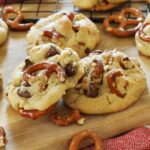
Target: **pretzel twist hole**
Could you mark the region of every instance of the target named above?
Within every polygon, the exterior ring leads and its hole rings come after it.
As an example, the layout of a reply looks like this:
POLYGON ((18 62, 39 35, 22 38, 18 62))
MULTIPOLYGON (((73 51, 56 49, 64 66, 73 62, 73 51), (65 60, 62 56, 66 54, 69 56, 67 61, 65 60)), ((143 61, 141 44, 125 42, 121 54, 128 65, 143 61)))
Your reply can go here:
POLYGON ((81 132, 74 135, 72 139, 71 143, 69 147, 69 150, 78 150, 79 149, 79 145, 81 142, 82 141, 85 139, 89 138, 93 140, 94 142, 94 146, 95 146, 93 150, 102 150, 102 142, 98 136, 97 137, 96 133, 90 130, 86 130, 86 131, 81 132))

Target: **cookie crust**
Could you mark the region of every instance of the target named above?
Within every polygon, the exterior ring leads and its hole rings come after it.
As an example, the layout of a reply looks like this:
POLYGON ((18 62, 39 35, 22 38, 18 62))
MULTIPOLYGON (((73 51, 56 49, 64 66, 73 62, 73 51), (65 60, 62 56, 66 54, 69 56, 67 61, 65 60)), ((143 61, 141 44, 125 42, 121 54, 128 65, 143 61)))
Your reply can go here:
POLYGON ((98 29, 94 23, 92 21, 82 14, 78 14, 76 15, 73 13, 67 13, 59 12, 45 18, 40 19, 34 26, 32 26, 26 37, 27 37, 27 41, 29 46, 29 50, 27 51, 30 51, 30 47, 31 48, 36 45, 40 45, 44 43, 53 43, 64 49, 64 48, 69 47, 76 51, 79 55, 81 57, 82 57, 86 56, 89 52, 93 51, 97 44, 99 43, 100 39, 100 33, 98 29))
POLYGON ((115 112, 120 111, 128 107, 137 101, 145 89, 146 87, 146 80, 145 75, 136 59, 127 57, 128 56, 123 53, 118 51, 104 51, 103 53, 99 54, 90 54, 90 56, 85 58, 81 60, 81 62, 85 69, 87 67, 89 68, 88 62, 91 62, 91 60, 96 59, 100 59, 103 63, 104 67, 104 71, 102 74, 102 79, 98 82, 93 80, 89 79, 89 82, 91 82, 99 89, 99 93, 98 95, 94 97, 90 97, 86 95, 82 90, 88 86, 83 86, 87 80, 83 79, 81 83, 79 84, 73 89, 68 90, 67 94, 64 96, 64 100, 67 105, 74 109, 76 109, 86 114, 103 114, 115 112), (117 72, 117 71, 121 72, 122 76, 120 76, 116 77, 115 81, 112 85, 121 93, 122 93, 122 96, 118 95, 109 87, 108 78, 109 75, 113 72, 117 72), (128 61, 121 63, 120 63, 123 59, 128 61), (116 85, 113 84, 116 83, 116 85))

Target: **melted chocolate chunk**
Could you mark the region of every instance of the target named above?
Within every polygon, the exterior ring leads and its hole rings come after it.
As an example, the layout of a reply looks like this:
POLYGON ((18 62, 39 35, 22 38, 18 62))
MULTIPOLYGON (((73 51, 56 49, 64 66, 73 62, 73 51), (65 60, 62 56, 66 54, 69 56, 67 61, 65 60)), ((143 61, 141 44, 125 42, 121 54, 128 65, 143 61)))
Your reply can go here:
POLYGON ((33 64, 29 59, 25 59, 25 66, 23 68, 23 72, 25 70, 29 67, 33 65, 33 64))
POLYGON ((50 50, 47 52, 46 57, 46 58, 51 57, 55 55, 60 54, 60 52, 58 52, 58 51, 55 47, 51 46, 50 50))
POLYGON ((77 70, 77 65, 73 64, 74 63, 70 63, 66 65, 68 66, 65 67, 66 74, 69 76, 72 76, 76 74, 77 70))
POLYGON ((80 27, 79 25, 73 25, 72 28, 75 32, 78 32, 80 27))
POLYGON ((127 57, 123 57, 122 60, 125 61, 129 61, 130 60, 129 57, 125 56, 127 57))
POLYGON ((79 84, 82 83, 83 80, 85 76, 84 74, 78 81, 79 84))
POLYGON ((99 94, 99 89, 94 85, 96 84, 90 83, 87 88, 88 89, 84 89, 84 94, 88 97, 94 98, 98 96, 99 94))
POLYGON ((22 92, 21 91, 19 88, 17 94, 21 97, 30 98, 31 96, 30 92, 29 92, 26 90, 22 92))
POLYGON ((90 53, 90 49, 86 48, 85 51, 86 54, 89 54, 90 53))
POLYGON ((28 82, 24 81, 22 83, 23 86, 27 87, 31 86, 30 85, 28 82))

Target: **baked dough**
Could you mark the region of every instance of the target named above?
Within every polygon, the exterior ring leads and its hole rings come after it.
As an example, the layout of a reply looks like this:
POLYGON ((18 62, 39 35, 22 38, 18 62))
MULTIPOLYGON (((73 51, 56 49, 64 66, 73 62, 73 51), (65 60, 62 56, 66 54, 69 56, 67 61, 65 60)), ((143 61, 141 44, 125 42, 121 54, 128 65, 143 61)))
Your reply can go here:
POLYGON ((54 43, 62 48, 70 47, 78 53, 80 57, 84 57, 85 56, 91 51, 93 51, 97 44, 99 43, 100 39, 100 33, 95 24, 85 16, 82 14, 78 14, 76 15, 72 13, 67 13, 59 12, 45 18, 40 19, 34 26, 33 25, 27 35, 27 41, 29 46, 29 50, 30 52, 30 48, 36 45, 40 45, 44 43, 50 43, 50 42, 54 43))
POLYGON ((3 86, 3 78, 1 72, 0 74, 0 92, 2 90, 3 86))
MULTIPOLYGON (((52 56, 47 57, 44 61, 44 59, 38 59, 40 60, 27 58, 24 63, 20 64, 13 73, 12 78, 9 82, 7 88, 7 96, 8 100, 14 109, 18 111, 18 109, 29 110, 33 110, 44 111, 50 107, 52 105, 58 102, 62 97, 65 93, 67 89, 72 88, 77 84, 78 80, 82 76, 84 72, 83 68, 80 67, 79 61, 79 57, 76 52, 75 52, 71 49, 67 48, 69 49, 65 49, 65 51, 61 50, 60 53, 52 56), (31 76, 28 80, 28 83, 25 79, 24 74, 27 70, 35 65, 40 64, 44 64, 42 63, 51 64, 56 64, 63 69, 64 72, 61 76, 53 72, 51 73, 49 77, 47 77, 46 69, 40 70, 33 73, 37 73, 31 76)), ((49 51, 53 51, 55 47, 50 46, 53 44, 46 44, 46 46, 49 46, 49 51)), ((37 56, 37 54, 34 55, 37 56)))
POLYGON ((79 81, 75 88, 67 90, 67 93, 63 98, 66 104, 72 108, 80 111, 86 114, 102 114, 115 112, 120 111, 128 107, 139 99, 140 96, 146 87, 146 82, 145 75, 136 59, 127 57, 127 55, 121 52, 117 51, 106 51, 102 52, 100 51, 96 51, 92 53, 87 57, 80 60, 81 64, 85 71, 84 75, 79 81), (100 67, 101 65, 102 63, 104 68, 100 67), (96 74, 100 76, 95 77, 96 74), (99 62, 98 64, 95 62, 99 62))
POLYGON ((0 45, 1 45, 6 41, 8 32, 8 27, 6 23, 1 19, 0 20, 0 45))
POLYGON ((37 45, 37 46, 32 47, 28 53, 28 57, 27 59, 32 63, 37 63, 46 59, 52 59, 50 60, 55 61, 56 57, 60 56, 58 55, 64 52, 62 51, 66 50, 69 51, 70 49, 71 48, 66 48, 64 50, 52 43, 48 43, 48 44, 37 45))
MULTIPOLYGON (((150 43, 143 40, 139 37, 139 32, 138 30, 135 36, 136 48, 137 46, 138 51, 142 54, 146 56, 150 56, 150 43)), ((148 25, 148 26, 144 28, 144 33, 145 31, 146 35, 150 36, 150 25, 148 25)), ((150 24, 150 13, 149 13, 146 18, 145 21, 147 24, 149 22, 150 24)))
POLYGON ((128 0, 74 0, 74 5, 79 8, 82 9, 89 10, 104 11, 109 10, 117 6, 118 6, 118 4, 122 3, 128 0), (111 4, 110 5, 110 6, 107 5, 111 4))

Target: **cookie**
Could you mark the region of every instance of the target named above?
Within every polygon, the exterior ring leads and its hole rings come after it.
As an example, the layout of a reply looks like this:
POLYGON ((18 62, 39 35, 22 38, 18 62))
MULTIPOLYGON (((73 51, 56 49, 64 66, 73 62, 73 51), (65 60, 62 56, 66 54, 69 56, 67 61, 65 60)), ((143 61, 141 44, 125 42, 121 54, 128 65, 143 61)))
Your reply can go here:
POLYGON ((130 58, 125 54, 121 52, 117 51, 104 51, 104 52, 97 50, 89 55, 89 57, 82 58, 80 62, 82 67, 84 67, 85 72, 78 82, 75 88, 68 90, 66 95, 63 98, 66 104, 72 108, 80 111, 86 114, 103 114, 115 112, 120 111, 128 107, 139 99, 140 95, 142 94, 146 87, 146 82, 145 75, 140 66, 138 62, 135 58, 130 58))
POLYGON ((6 41, 8 32, 8 27, 6 23, 1 19, 0 20, 0 45, 1 45, 6 41))
POLYGON ((87 10, 102 11, 106 11, 114 8, 118 6, 119 4, 124 2, 128 0, 87 0, 89 1, 85 0, 80 1, 82 0, 74 0, 74 5, 79 8, 82 9, 87 10))
MULTIPOLYGON (((72 88, 77 84, 78 80, 83 74, 83 70, 80 66, 79 61, 79 57, 76 52, 75 52, 71 49, 67 48, 69 49, 65 49, 65 51, 61 50, 59 54, 54 55, 50 56, 45 59, 33 59, 30 57, 26 59, 24 63, 20 64, 13 73, 12 78, 9 82, 7 88, 7 96, 8 100, 14 109, 19 112, 22 116, 30 118, 37 119, 38 117, 43 115, 52 109, 65 93, 67 89, 72 88)), ((52 52, 54 49, 54 44, 45 44, 50 47, 52 48, 48 50, 52 52), (53 47, 50 46, 53 45, 53 47)), ((36 51, 35 56, 37 56, 38 51, 36 51)))
POLYGON ((150 13, 149 13, 146 18, 144 23, 143 24, 137 32, 135 36, 135 38, 136 46, 138 50, 140 53, 141 54, 142 54, 149 57, 150 55, 150 50, 149 52, 150 46, 150 35, 149 37, 150 29, 150 13))
POLYGON ((3 85, 3 77, 1 73, 0 74, 0 91, 2 91, 3 85))
POLYGON ((80 57, 82 57, 86 56, 89 52, 93 51, 97 44, 99 43, 100 39, 100 33, 96 26, 92 21, 82 14, 78 14, 76 15, 73 13, 67 13, 59 12, 45 18, 40 19, 34 26, 33 25, 27 35, 27 41, 29 46, 29 50, 30 52, 30 48, 36 45, 40 45, 44 43, 53 43, 57 45, 62 48, 70 47, 78 53, 80 57))

